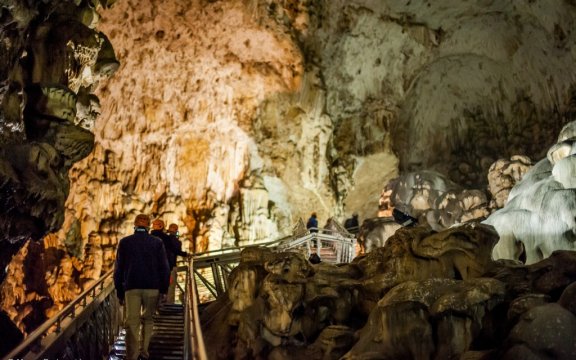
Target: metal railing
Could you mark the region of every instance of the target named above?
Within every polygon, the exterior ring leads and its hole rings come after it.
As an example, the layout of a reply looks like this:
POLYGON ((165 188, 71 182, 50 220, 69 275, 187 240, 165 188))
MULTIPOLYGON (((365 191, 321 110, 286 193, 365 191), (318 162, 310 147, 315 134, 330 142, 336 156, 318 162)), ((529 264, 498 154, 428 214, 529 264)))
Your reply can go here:
POLYGON ((350 263, 355 256, 355 239, 354 235, 348 233, 344 233, 338 230, 326 229, 321 229, 311 228, 309 232, 300 237, 287 242, 280 243, 276 248, 277 251, 287 251, 295 249, 303 251, 305 256, 309 257, 312 253, 321 254, 323 247, 330 247, 335 253, 335 258, 325 260, 335 263, 350 263))
POLYGON ((3 360, 18 359, 94 358, 101 358, 108 354, 109 347, 118 331, 120 322, 119 305, 116 296, 112 296, 114 286, 112 278, 113 270, 110 270, 57 314, 45 322, 28 336, 11 352, 3 360), (93 324, 103 320, 106 324, 93 324), (93 334, 97 334, 100 338, 94 339, 93 334), (65 352, 66 356, 62 356, 65 352))
MULTIPOLYGON (((2 360, 21 359, 38 359, 67 358, 86 359, 106 357, 109 349, 120 329, 120 307, 117 299, 114 295, 113 270, 110 270, 57 314, 39 327, 2 360)), ((247 247, 224 249, 196 254, 187 265, 178 269, 186 271, 183 299, 185 314, 185 336, 184 359, 207 360, 206 351, 204 346, 198 313, 198 305, 202 302, 199 292, 199 287, 204 288, 211 297, 215 298, 227 291, 229 274, 240 261, 241 251, 247 247)), ((270 248, 274 251, 301 251, 307 256, 315 252, 320 254, 323 248, 332 247, 335 255, 331 262, 350 262, 354 256, 354 236, 340 229, 306 229, 302 231, 295 231, 293 235, 256 245, 270 248)))
POLYGON ((231 272, 240 263, 242 250, 251 247, 258 246, 267 247, 274 251, 296 251, 302 253, 305 257, 309 258, 311 254, 316 253, 321 257, 327 255, 321 260, 330 263, 348 263, 355 257, 355 236, 341 229, 319 229, 313 228, 308 230, 304 229, 297 234, 285 237, 269 242, 243 247, 233 247, 194 254, 193 278, 196 288, 195 293, 199 303, 211 302, 226 292, 228 288, 228 278, 231 272))
MULTIPOLYGON (((198 311, 198 300, 197 293, 195 281, 193 281, 193 274, 189 270, 186 275, 185 294, 185 332, 184 355, 184 359, 207 360, 206 351, 202 334, 198 311)), ((191 258, 188 269, 194 269, 193 260, 191 258)))

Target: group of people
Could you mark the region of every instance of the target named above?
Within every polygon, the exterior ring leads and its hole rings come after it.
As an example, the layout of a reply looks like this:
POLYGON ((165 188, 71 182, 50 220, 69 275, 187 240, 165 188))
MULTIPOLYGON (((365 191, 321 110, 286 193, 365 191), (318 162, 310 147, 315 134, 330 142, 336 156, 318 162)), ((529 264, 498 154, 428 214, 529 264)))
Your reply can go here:
POLYGON ((188 253, 182 250, 182 244, 179 239, 178 225, 171 223, 165 233, 165 223, 158 218, 152 222, 148 215, 142 214, 136 216, 134 223, 134 233, 121 239, 118 246, 114 271, 114 281, 119 302, 125 309, 125 318, 124 325, 126 332, 126 360, 149 359, 148 349, 153 328, 153 316, 159 304, 174 302, 177 277, 177 270, 176 266, 177 256, 189 257, 188 253), (152 224, 152 232, 148 232, 152 224))
MULTIPOLYGON (((354 212, 351 217, 345 220, 344 226, 348 232, 352 234, 357 235, 359 231, 358 213, 354 212)), ((318 222, 317 213, 313 212, 307 221, 306 226, 307 230, 311 233, 318 233, 318 222)), ((321 262, 320 256, 316 253, 312 253, 309 258, 309 262, 313 264, 317 264, 321 262)), ((312 239, 312 245, 316 247, 316 241, 312 239)))
MULTIPOLYGON (((359 232, 359 228, 358 213, 354 212, 351 217, 345 220, 344 226, 348 232, 352 234, 356 234, 359 232)), ((313 212, 310 217, 307 221, 306 226, 307 230, 312 233, 318 233, 318 221, 316 212, 313 212)))

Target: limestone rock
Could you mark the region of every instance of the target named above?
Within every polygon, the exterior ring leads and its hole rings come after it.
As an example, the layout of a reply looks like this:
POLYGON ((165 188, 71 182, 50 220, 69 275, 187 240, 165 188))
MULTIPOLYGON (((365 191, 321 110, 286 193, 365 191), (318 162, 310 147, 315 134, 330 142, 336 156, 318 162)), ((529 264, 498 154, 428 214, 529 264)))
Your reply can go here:
POLYGON ((492 196, 492 208, 498 209, 503 207, 508 199, 511 190, 524 176, 528 171, 532 165, 531 160, 525 156, 517 156, 519 155, 510 157, 510 160, 500 159, 492 164, 488 172, 488 180, 489 190, 492 196))
POLYGON ((488 208, 488 198, 485 192, 478 190, 465 190, 438 172, 432 171, 418 171, 405 174, 391 181, 387 186, 390 190, 390 199, 391 205, 419 220, 420 223, 429 225, 435 230, 445 229, 453 225, 487 217, 490 212, 488 208))
POLYGON ((571 312, 576 315, 576 282, 575 282, 570 285, 563 291, 561 296, 559 300, 558 299, 558 304, 562 306, 571 312))
MULTIPOLYGON (((573 113, 575 9, 570 1, 486 2, 328 1, 239 1, 124 0, 98 14, 85 2, 47 0, 40 2, 7 0, 0 21, 1 94, 0 131, 0 256, 2 269, 25 240, 55 233, 47 252, 54 258, 50 266, 77 273, 79 282, 56 297, 66 299, 113 263, 117 240, 132 231, 131 218, 141 211, 180 224, 193 252, 262 242, 290 232, 294 220, 316 210, 322 220, 359 210, 362 218, 373 218, 383 184, 409 172, 432 170, 461 187, 477 189, 486 185, 485 173, 495 160, 523 153, 537 160, 573 113), (101 118, 92 124, 99 110, 92 92, 101 97, 101 118), (102 240, 101 252, 90 244, 96 235, 102 240), (117 70, 115 78, 103 79, 117 70)), ((561 216, 530 217, 524 210, 514 214, 516 221, 501 220, 495 227, 512 223, 514 234, 501 240, 507 257, 535 262, 558 248, 568 248, 573 234, 571 205, 563 202, 561 216), (543 229, 551 230, 561 246, 533 246, 532 235, 543 229)), ((420 245, 414 247, 392 244, 389 248, 422 261, 423 267, 449 278, 477 275, 486 266, 483 244, 439 235, 430 245, 421 237, 407 237, 420 245), (479 261, 470 260, 473 248, 483 254, 479 261), (439 254, 431 250, 436 246, 452 251, 439 254)), ((433 186, 410 190, 405 202, 421 212, 434 231, 487 214, 483 206, 490 200, 482 193, 445 191, 433 186)), ((521 185, 509 192, 512 203, 524 203, 519 194, 525 190, 556 205, 560 197, 571 198, 571 190, 555 196, 551 190, 572 185, 574 169, 570 146, 574 131, 572 126, 562 134, 548 164, 537 164, 521 185), (552 174, 553 180, 541 189, 528 188, 552 174)), ((327 299, 303 319, 325 319, 335 293, 344 299, 356 290, 319 286, 327 299)), ((503 200, 503 190, 525 170, 523 160, 508 166, 511 179, 496 180, 497 204, 503 200)), ((372 296, 394 283, 424 275, 402 273, 385 278, 385 287, 374 278, 372 296)), ((256 339, 247 348, 260 350, 269 345, 256 339)), ((394 264, 421 264, 413 260, 389 260, 394 264)), ((377 263, 363 266, 370 271, 384 267, 377 263)), ((31 304, 25 304, 21 313, 31 312, 31 304)), ((100 1, 105 9, 114 1, 100 1)), ((353 277, 346 286, 358 286, 353 277)), ((246 334, 257 327, 245 326, 246 334)))
POLYGON ((390 217, 377 217, 379 218, 366 219, 362 224, 357 240, 360 246, 359 254, 364 254, 368 253, 374 249, 379 247, 383 247, 388 239, 398 230, 401 226, 390 217))
POLYGON ((523 352, 532 357, 539 359, 573 359, 576 355, 576 344, 573 340, 572 336, 576 333, 576 316, 558 304, 548 304, 533 308, 523 315, 516 326, 512 330, 510 334, 509 341, 513 344, 517 344, 504 354, 503 359, 512 359, 519 355, 518 351, 515 347, 520 346, 524 348, 523 352))
MULTIPOLYGON (((500 240, 494 249, 494 258, 521 260, 531 264, 550 256, 553 251, 558 250, 576 249, 576 239, 575 234, 576 225, 574 214, 576 210, 576 197, 575 186, 573 182, 574 166, 576 159, 569 151, 562 152, 554 146, 549 151, 550 157, 543 159, 527 172, 521 181, 511 190, 505 207, 492 214, 485 222, 495 227, 500 236, 500 240)), ((565 138, 570 136, 573 127, 572 123, 567 125, 560 133, 559 138, 564 147, 573 145, 565 138)))
MULTIPOLYGON (((95 68, 104 43, 109 63, 115 57, 112 47, 102 34, 94 30, 97 14, 88 2, 61 2, 57 1, 29 2, 8 1, 3 6, 3 18, 1 28, 3 66, 0 75, 2 103, 0 134, 2 141, 0 149, 0 242, 18 243, 21 247, 27 239, 38 240, 48 233, 59 230, 64 221, 64 208, 69 189, 68 171, 74 163, 85 157, 92 151, 94 144, 94 134, 78 125, 91 129, 96 116, 83 116, 82 120, 77 118, 77 105, 79 93, 97 103, 97 98, 92 93, 103 74, 96 76, 95 68)), ((4 268, 4 260, 0 266, 4 268)))
POLYGON ((231 274, 229 294, 208 307, 203 317, 205 341, 213 359, 262 357, 274 359, 297 359, 305 356, 311 359, 341 358, 346 359, 443 359, 452 358, 475 359, 504 358, 571 358, 573 349, 572 341, 574 316, 568 309, 576 276, 574 251, 559 251, 539 263, 526 265, 511 261, 491 261, 491 249, 497 239, 493 229, 485 225, 470 223, 437 233, 426 227, 402 228, 384 246, 360 257, 350 264, 334 265, 323 263, 311 265, 298 253, 271 253, 269 249, 254 247, 244 251, 241 264, 231 274))
POLYGON ((496 234, 491 227, 479 224, 469 223, 437 233, 426 227, 409 228, 403 228, 397 231, 387 242, 384 247, 374 250, 362 258, 358 259, 357 263, 363 274, 362 283, 369 299, 378 299, 390 289, 402 282, 412 280, 423 280, 427 278, 469 279, 481 276, 491 264, 491 255, 492 247, 497 240, 496 234))
POLYGON ((408 281, 396 287, 386 294, 371 313, 366 326, 359 335, 360 339, 346 355, 344 359, 355 359, 363 356, 381 354, 387 358, 442 359, 456 357, 468 349, 473 340, 477 337, 485 316, 489 316, 491 310, 503 301, 505 293, 504 283, 491 279, 477 279, 466 281, 458 281, 447 279, 432 279, 420 282, 408 281))

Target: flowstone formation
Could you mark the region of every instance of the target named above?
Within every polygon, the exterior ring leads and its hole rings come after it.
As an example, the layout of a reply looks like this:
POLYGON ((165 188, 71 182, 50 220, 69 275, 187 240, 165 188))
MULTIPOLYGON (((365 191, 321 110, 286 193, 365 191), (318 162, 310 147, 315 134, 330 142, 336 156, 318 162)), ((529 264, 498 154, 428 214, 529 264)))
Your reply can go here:
MULTIPOLYGON (((29 5, 15 1, 2 4, 3 19, 2 32, 5 66, 2 70, 2 119, 0 133, 2 144, 0 151, 0 246, 5 250, 11 244, 31 238, 37 240, 50 231, 58 230, 62 226, 64 218, 64 206, 69 190, 68 171, 74 163, 87 156, 94 147, 94 137, 91 131, 95 118, 99 113, 99 99, 92 94, 99 81, 114 72, 118 65, 110 43, 106 36, 94 29, 98 17, 95 8, 108 5, 99 1, 75 3, 69 2, 45 2, 41 5, 29 5)), ((2 268, 6 255, 3 250, 2 268)))
POLYGON ((503 207, 514 186, 520 182, 524 176, 532 167, 532 162, 528 157, 520 155, 514 155, 509 160, 501 159, 492 164, 488 172, 488 186, 487 191, 478 189, 464 189, 441 174, 434 171, 421 171, 408 173, 391 180, 383 190, 380 197, 378 217, 366 219, 362 224, 358 238, 361 253, 367 253, 376 248, 382 247, 401 225, 392 217, 392 209, 396 209, 414 218, 418 223, 427 225, 438 231, 473 220, 484 220, 493 212, 503 207))
POLYGON ((496 262, 491 259, 492 248, 499 238, 492 227, 476 222, 437 232, 426 226, 399 229, 384 246, 347 264, 311 264, 301 254, 288 252, 274 253, 265 248, 250 248, 243 251, 240 265, 230 274, 228 293, 202 311, 203 332, 209 359, 241 359, 254 358, 287 359, 437 359, 458 358, 493 359, 531 358, 536 359, 569 359, 576 356, 576 347, 572 340, 576 333, 576 312, 572 303, 576 298, 576 252, 560 251, 542 262, 528 266, 506 261, 496 262))
POLYGON ((573 146, 576 136, 576 122, 570 122, 559 133, 557 143, 550 147, 545 158, 540 161, 524 175, 523 179, 511 190, 505 206, 490 216, 485 222, 495 227, 499 234, 500 240, 494 249, 494 258, 521 260, 528 264, 532 264, 550 256, 553 251, 562 249, 567 250, 576 250, 576 176, 576 150, 573 146))
MULTIPOLYGON (((316 210, 322 222, 333 216, 342 221, 345 215, 358 210, 361 220, 374 215, 381 186, 401 174, 429 169, 467 189, 482 189, 487 183, 485 174, 493 162, 520 153, 536 159, 573 112, 573 56, 575 5, 565 1, 538 1, 513 4, 493 1, 480 6, 472 2, 451 1, 448 6, 400 1, 217 1, 187 2, 179 0, 124 0, 103 13, 100 29, 109 35, 123 66, 98 94, 110 100, 103 104, 103 119, 94 127, 97 141, 94 153, 73 170, 72 193, 68 205, 70 216, 81 221, 83 238, 94 231, 114 243, 129 230, 130 216, 142 211, 182 225, 193 249, 205 250, 234 245, 256 244, 288 234, 296 220, 316 210)), ((443 226, 453 219, 436 219, 443 226)))

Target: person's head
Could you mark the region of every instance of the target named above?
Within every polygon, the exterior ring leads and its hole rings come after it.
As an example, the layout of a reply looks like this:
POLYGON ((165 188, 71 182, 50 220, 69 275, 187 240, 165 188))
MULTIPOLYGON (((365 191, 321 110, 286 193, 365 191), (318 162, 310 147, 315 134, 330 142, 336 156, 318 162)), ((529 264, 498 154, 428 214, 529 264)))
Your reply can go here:
POLYGON ((178 236, 179 234, 178 229, 178 225, 174 223, 173 223, 169 225, 168 229, 168 233, 178 236))
POLYGON ((354 212, 352 215, 352 217, 357 218, 358 216, 358 212, 354 212))
POLYGON ((138 215, 137 215, 134 221, 134 225, 135 229, 143 229, 148 230, 150 226, 150 218, 148 215, 144 214, 140 214, 138 215))
POLYGON ((317 218, 317 216, 316 212, 312 212, 311 217, 316 218, 317 218))
POLYGON ((317 264, 321 262, 321 260, 320 256, 316 253, 312 253, 309 257, 308 261, 313 264, 317 264))
POLYGON ((160 219, 155 219, 152 223, 152 229, 155 230, 163 230, 165 225, 164 226, 164 222, 160 219))

